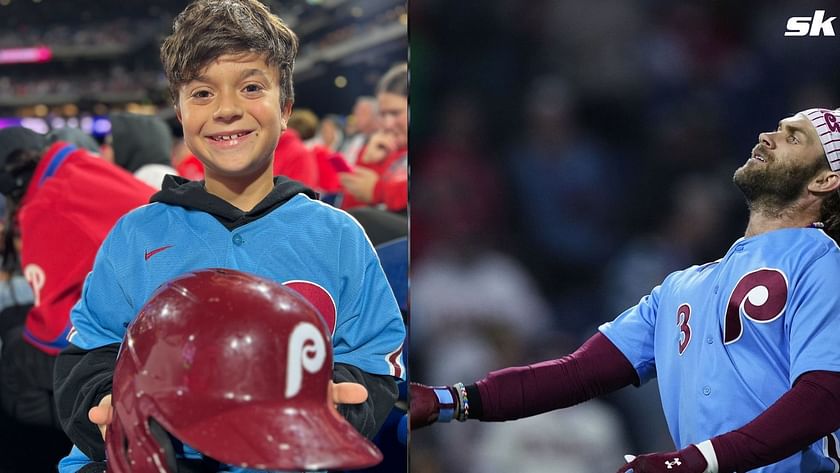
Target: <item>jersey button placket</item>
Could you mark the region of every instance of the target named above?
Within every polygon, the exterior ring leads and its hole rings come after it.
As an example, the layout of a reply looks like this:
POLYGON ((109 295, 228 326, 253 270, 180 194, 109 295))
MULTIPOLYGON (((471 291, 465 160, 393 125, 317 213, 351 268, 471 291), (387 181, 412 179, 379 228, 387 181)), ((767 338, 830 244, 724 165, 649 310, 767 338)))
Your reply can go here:
POLYGON ((237 246, 241 246, 244 244, 244 240, 242 236, 239 234, 234 234, 232 240, 233 244, 237 246))
POLYGON ((702 390, 702 391, 705 396, 709 396, 711 393, 711 388, 708 386, 704 386, 702 390))

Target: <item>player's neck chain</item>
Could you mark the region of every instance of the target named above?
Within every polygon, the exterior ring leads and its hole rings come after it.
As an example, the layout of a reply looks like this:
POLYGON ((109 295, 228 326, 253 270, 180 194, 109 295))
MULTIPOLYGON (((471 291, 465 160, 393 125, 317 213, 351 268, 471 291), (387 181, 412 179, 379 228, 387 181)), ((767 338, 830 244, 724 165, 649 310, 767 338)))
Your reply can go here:
POLYGON ((806 228, 812 228, 823 229, 825 226, 823 222, 818 222, 820 221, 816 222, 815 222, 807 226, 806 228))

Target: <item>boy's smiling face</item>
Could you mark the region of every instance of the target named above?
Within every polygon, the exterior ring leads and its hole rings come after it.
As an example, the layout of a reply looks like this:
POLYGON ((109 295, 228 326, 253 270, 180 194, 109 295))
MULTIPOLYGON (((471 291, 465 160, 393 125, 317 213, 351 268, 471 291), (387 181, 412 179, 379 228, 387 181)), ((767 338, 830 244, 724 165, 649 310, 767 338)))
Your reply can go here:
POLYGON ((222 55, 210 63, 197 78, 182 85, 179 89, 176 113, 183 126, 185 142, 189 148, 204 165, 206 178, 221 181, 240 181, 244 179, 255 179, 267 174, 271 176, 273 153, 291 111, 291 102, 284 107, 281 102, 282 93, 278 68, 269 66, 260 54, 245 53, 222 55))

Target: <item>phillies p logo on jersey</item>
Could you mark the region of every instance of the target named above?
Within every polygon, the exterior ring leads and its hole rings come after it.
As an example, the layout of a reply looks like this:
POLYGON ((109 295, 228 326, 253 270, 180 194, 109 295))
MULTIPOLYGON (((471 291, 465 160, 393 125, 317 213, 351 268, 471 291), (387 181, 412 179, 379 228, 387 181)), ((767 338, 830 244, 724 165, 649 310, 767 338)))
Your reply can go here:
POLYGON ((787 278, 782 271, 772 268, 763 268, 744 275, 737 283, 728 301, 725 318, 724 337, 724 343, 729 344, 738 341, 743 333, 742 313, 748 320, 758 323, 769 323, 781 316, 787 304, 788 288, 787 278))

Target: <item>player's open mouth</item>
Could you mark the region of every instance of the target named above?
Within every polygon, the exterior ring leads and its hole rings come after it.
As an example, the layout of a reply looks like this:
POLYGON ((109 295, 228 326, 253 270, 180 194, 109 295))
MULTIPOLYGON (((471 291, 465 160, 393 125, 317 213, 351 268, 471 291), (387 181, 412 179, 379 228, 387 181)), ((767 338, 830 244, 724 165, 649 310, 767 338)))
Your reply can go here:
POLYGON ((761 162, 767 162, 766 158, 758 154, 754 153, 753 153, 751 157, 751 159, 753 159, 757 160, 761 162))

